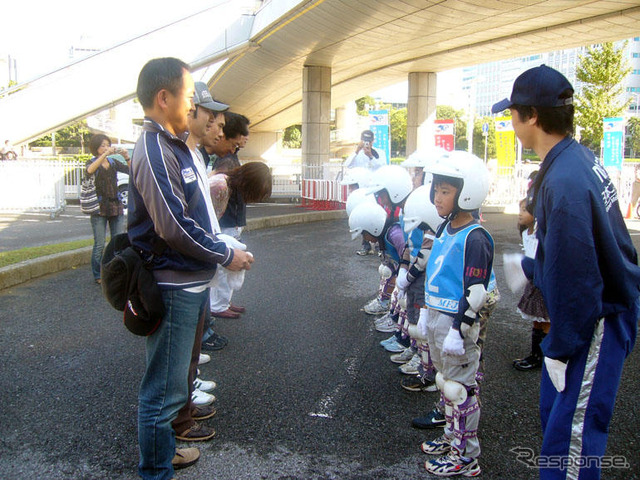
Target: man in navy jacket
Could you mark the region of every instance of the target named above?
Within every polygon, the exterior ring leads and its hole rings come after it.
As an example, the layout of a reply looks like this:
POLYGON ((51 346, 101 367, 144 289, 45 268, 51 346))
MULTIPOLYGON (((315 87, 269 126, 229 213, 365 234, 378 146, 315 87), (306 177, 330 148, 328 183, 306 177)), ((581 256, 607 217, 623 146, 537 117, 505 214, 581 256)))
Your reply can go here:
POLYGON ((148 260, 161 291, 166 310, 165 316, 156 331, 146 338, 146 370, 140 386, 138 414, 138 435, 140 451, 139 475, 144 479, 167 480, 174 477, 174 467, 184 467, 195 463, 199 457, 198 448, 175 449, 175 436, 171 423, 189 397, 189 366, 198 323, 208 307, 208 285, 219 263, 231 270, 249 269, 253 259, 246 252, 230 249, 214 236, 205 198, 208 192, 184 140, 188 125, 188 114, 194 110, 194 83, 187 64, 175 58, 158 58, 150 61, 143 67, 138 78, 137 95, 145 113, 144 129, 134 149, 131 170, 128 234, 131 244, 148 260))
POLYGON ((533 266, 534 282, 542 291, 551 321, 550 331, 542 344, 545 359, 540 392, 540 410, 543 433, 543 443, 538 463, 541 479, 598 479, 603 462, 609 426, 624 361, 635 343, 639 311, 640 275, 636 254, 620 210, 616 191, 604 168, 597 163, 592 153, 572 139, 574 107, 572 86, 562 74, 542 64, 523 73, 515 81, 511 97, 493 105, 494 114, 510 108, 514 130, 524 147, 533 149, 543 162, 528 196, 534 207, 539 244, 533 266))

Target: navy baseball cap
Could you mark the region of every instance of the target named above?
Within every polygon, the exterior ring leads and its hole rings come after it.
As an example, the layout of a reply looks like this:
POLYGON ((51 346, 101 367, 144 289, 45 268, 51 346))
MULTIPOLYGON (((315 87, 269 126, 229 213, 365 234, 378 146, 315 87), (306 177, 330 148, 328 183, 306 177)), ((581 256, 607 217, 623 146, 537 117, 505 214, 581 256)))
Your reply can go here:
POLYGON ((207 86, 205 82, 195 82, 194 86, 195 88, 194 100, 194 104, 210 110, 214 112, 223 112, 229 109, 229 106, 220 102, 215 101, 211 95, 207 86))
POLYGON ((372 131, 370 130, 364 130, 361 134, 361 140, 370 142, 373 141, 374 135, 372 131))
POLYGON ((514 105, 518 105, 538 107, 558 107, 568 105, 573 103, 573 97, 565 98, 559 98, 564 91, 568 89, 574 90, 571 83, 558 71, 543 64, 537 67, 528 70, 517 77, 514 83, 510 99, 504 99, 492 106, 491 113, 498 113, 509 108, 514 105))

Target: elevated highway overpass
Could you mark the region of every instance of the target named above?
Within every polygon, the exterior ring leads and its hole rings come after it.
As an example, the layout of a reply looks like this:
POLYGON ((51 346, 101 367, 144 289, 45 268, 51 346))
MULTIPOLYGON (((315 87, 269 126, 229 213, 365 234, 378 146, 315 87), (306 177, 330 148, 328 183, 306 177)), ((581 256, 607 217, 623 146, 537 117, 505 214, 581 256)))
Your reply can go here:
POLYGON ((252 120, 251 154, 258 155, 274 144, 277 132, 294 123, 303 123, 303 158, 306 165, 319 165, 328 159, 330 111, 372 91, 408 79, 408 151, 419 147, 435 114, 436 73, 448 69, 529 54, 637 36, 640 32, 640 0, 264 0, 250 13, 232 9, 232 2, 217 1, 211 9, 173 26, 173 30, 161 30, 85 60, 24 86, 20 91, 0 99, 0 131, 16 143, 30 139, 133 96, 138 71, 150 57, 175 55, 191 63, 196 71, 195 76, 207 82, 216 97, 221 99, 252 120), (97 67, 106 70, 118 67, 118 79, 94 85, 90 94, 79 95, 80 88, 90 83, 97 67), (172 48, 154 49, 153 35, 173 35, 172 48), (39 120, 26 115, 34 106, 42 114, 39 120))

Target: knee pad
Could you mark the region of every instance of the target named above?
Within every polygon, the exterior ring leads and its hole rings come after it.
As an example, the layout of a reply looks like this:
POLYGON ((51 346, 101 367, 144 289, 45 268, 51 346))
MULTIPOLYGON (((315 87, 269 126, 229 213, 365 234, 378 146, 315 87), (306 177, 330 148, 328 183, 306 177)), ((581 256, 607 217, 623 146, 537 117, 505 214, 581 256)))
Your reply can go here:
POLYGON ((444 390, 445 380, 443 376, 440 372, 437 372, 436 375, 435 379, 436 385, 438 389, 442 394, 445 399, 447 398, 445 394, 444 395, 444 390))
POLYGON ((412 338, 416 340, 416 341, 425 342, 427 341, 427 337, 423 336, 420 330, 417 325, 410 324, 407 329, 408 335, 412 338))
POLYGON ((398 303, 401 308, 405 310, 406 310, 407 306, 407 302, 406 295, 404 295, 398 297, 398 303))
POLYGON ((378 271, 380 275, 381 278, 386 279, 390 278, 392 276, 392 272, 390 268, 386 265, 382 264, 379 267, 378 271))
POLYGON ((460 405, 466 401, 468 396, 466 387, 460 383, 452 380, 445 380, 442 391, 446 399, 450 401, 455 405, 460 405))

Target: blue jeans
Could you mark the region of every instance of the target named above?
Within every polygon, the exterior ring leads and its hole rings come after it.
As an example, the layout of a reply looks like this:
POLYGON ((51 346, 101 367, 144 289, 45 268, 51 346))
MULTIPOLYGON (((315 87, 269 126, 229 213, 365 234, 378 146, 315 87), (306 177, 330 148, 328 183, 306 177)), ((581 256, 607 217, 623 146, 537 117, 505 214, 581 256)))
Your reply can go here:
POLYGON ((124 233, 125 229, 125 219, 124 215, 114 216, 109 217, 97 215, 91 215, 91 224, 93 232, 94 242, 91 260, 91 266, 94 279, 99 279, 101 275, 100 270, 101 261, 105 245, 107 222, 109 225, 110 234, 112 238, 117 234, 124 233))
POLYGON ((208 292, 192 293, 181 290, 162 291, 166 312, 158 329, 150 336, 146 338, 146 370, 140 386, 138 417, 138 436, 140 452, 139 474, 144 479, 163 480, 172 478, 174 473, 172 463, 175 452, 175 437, 171 422, 177 417, 178 411, 187 403, 189 390, 188 381, 190 360, 199 318, 207 306, 208 292))

